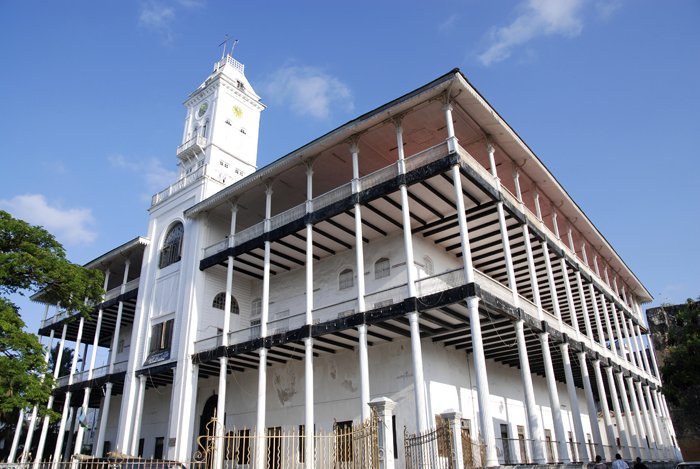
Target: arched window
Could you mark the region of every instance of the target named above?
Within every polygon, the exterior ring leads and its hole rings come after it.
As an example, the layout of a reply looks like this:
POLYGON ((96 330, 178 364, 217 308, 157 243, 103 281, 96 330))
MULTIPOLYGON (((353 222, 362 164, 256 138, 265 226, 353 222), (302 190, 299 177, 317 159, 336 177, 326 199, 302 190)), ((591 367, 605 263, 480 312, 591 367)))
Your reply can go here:
POLYGON ((159 268, 163 268, 180 261, 181 257, 183 234, 184 236, 184 228, 182 223, 178 222, 171 227, 166 236, 160 252, 159 268))
MULTIPOLYGON (((225 306, 226 292, 219 292, 214 298, 211 306, 217 309, 224 310, 225 306)), ((240 314, 239 306, 236 299, 232 295, 231 300, 231 314, 240 314)))
POLYGON ((434 275, 434 266, 433 262, 431 258, 425 255, 424 260, 425 271, 428 276, 430 276, 434 275))
POLYGON ((391 276, 390 275, 390 260, 387 258, 381 258, 376 261, 374 267, 375 275, 375 279, 379 279, 391 276))
POLYGON ((252 301, 251 308, 251 316, 254 317, 258 317, 261 315, 262 307, 262 302, 260 298, 257 298, 252 301))
POLYGON ((209 124, 209 120, 207 119, 204 123, 202 129, 202 137, 206 138, 207 136, 207 131, 209 124))
POLYGON ((346 269, 341 271, 339 275, 339 289, 342 290, 352 288, 354 284, 354 277, 352 269, 346 269))

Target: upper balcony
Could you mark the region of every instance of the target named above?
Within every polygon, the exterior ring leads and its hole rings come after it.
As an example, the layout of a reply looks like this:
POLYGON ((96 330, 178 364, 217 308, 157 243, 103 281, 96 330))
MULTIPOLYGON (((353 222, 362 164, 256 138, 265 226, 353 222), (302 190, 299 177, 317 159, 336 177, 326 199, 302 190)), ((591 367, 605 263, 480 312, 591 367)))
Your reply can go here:
POLYGON ((152 200, 151 207, 152 207, 174 195, 200 178, 205 175, 207 165, 200 161, 191 172, 167 188, 152 196, 152 200))
MULTIPOLYGON (((122 294, 125 294, 134 290, 138 289, 140 277, 139 279, 138 277, 124 284, 120 285, 107 291, 104 296, 103 303, 108 302, 118 297, 122 294)), ((54 315, 41 321, 41 329, 51 326, 75 315, 76 313, 72 311, 58 310, 54 315)))
MULTIPOLYGON (((98 379, 110 375, 122 373, 127 370, 128 361, 115 362, 113 369, 110 371, 110 365, 106 365, 95 368, 90 373, 90 370, 84 370, 76 372, 73 376, 72 384, 74 385, 88 381, 98 379)), ((68 375, 62 375, 57 380, 56 387, 61 388, 68 385, 70 376, 68 375)))
POLYGON ((207 139, 200 135, 196 135, 188 140, 182 144, 178 146, 176 153, 177 157, 182 160, 188 160, 198 154, 203 153, 205 148, 207 144, 207 139))
MULTIPOLYGON (((293 207, 270 218, 270 232, 303 217, 306 213, 320 210, 351 196, 353 192, 353 181, 346 183, 311 200, 293 207)), ((236 245, 240 245, 245 242, 260 236, 265 232, 265 220, 258 223, 227 237, 216 243, 204 249, 204 258, 208 258, 236 245)), ((446 157, 451 153, 447 142, 443 142, 404 159, 405 171, 407 173, 446 157)), ((399 174, 399 161, 369 174, 359 179, 358 184, 358 190, 364 191, 396 178, 399 174)))

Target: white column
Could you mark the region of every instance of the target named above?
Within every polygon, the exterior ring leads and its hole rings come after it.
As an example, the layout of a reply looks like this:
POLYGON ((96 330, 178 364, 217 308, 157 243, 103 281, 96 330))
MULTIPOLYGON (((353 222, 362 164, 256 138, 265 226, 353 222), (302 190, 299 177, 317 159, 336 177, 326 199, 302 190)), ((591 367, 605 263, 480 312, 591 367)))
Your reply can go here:
POLYGON ((560 329, 562 328, 562 320, 555 280, 554 279, 549 250, 546 239, 541 240, 541 247, 543 251, 548 282, 554 311, 553 312, 559 321, 560 329))
POLYGON ((639 357, 634 355, 634 350, 633 352, 631 337, 628 330, 627 325, 624 314, 624 313, 621 309, 619 313, 620 317, 620 321, 622 325, 622 329, 627 346, 628 352, 626 357, 629 363, 640 368, 642 365, 635 360, 639 357))
POLYGON ((672 444, 677 453, 679 450, 675 430, 665 396, 661 393, 659 399, 660 397, 661 404, 666 416, 668 426, 672 439, 671 438, 672 444))
POLYGON ((19 414, 11 446, 9 455, 8 456, 7 463, 14 463, 18 446, 22 431, 24 419, 24 409, 20 409, 19 414))
POLYGON ((569 309, 571 317, 571 324, 576 333, 576 339, 579 339, 580 334, 576 310, 574 302, 570 283, 568 273, 568 267, 565 258, 562 257, 560 260, 560 266, 564 282, 566 296, 569 309))
POLYGON ((543 427, 540 416, 536 406, 533 385, 524 333, 523 320, 521 319, 515 322, 515 326, 516 336, 524 394, 529 433, 532 440, 532 450, 533 462, 537 464, 545 464, 546 460, 544 446, 544 438, 543 427))
MULTIPOLYGON (((72 394, 69 390, 65 395, 65 399, 63 411, 56 442, 53 458, 54 467, 56 467, 61 456, 61 452, 66 424, 72 394)), ((81 315, 79 323, 72 363, 68 380, 68 386, 72 385, 77 366, 79 355, 79 350, 81 342, 84 325, 84 317, 81 315)))
POLYGON ((669 451, 669 457, 673 450, 674 445, 671 436, 671 432, 666 424, 666 420, 667 420, 660 402, 658 389, 654 389, 651 393, 654 402, 654 406, 659 419, 660 418, 663 429, 662 435, 662 439, 666 444, 669 451))
POLYGON ((131 445, 127 453, 133 456, 137 456, 139 438, 141 433, 141 429, 143 410, 143 406, 145 398, 146 386, 146 376, 144 375, 139 376, 138 390, 138 394, 135 411, 133 429, 131 441, 131 445))
POLYGON ((100 457, 105 457, 108 455, 102 454, 104 445, 106 429, 109 416, 109 410, 111 402, 111 394, 113 386, 113 383, 109 382, 105 384, 105 392, 100 413, 100 418, 97 442, 93 451, 93 456, 100 457))
MULTIPOLYGON (((603 415, 603 419, 606 430, 607 440, 607 444, 612 448, 616 447, 616 441, 614 429, 610 416, 610 412, 607 401, 607 396, 602 375, 600 368, 600 361, 596 359, 592 362, 596 379, 596 384, 598 391, 600 404, 603 415)), ((605 457, 605 453, 601 453, 601 456, 605 457)))
POLYGON ((370 407, 374 409, 378 418, 378 432, 379 454, 379 469, 394 469, 395 465, 394 463, 395 457, 393 449, 393 435, 392 416, 396 403, 390 399, 385 397, 373 399, 370 403, 370 407))
MULTIPOLYGON (((100 414, 100 421, 97 442, 93 455, 100 456, 103 449, 107 424, 109 418, 111 398, 111 394, 113 387, 113 383, 108 382, 105 387, 105 393, 100 414)), ((123 301, 119 301, 115 325, 109 356, 109 364, 108 375, 114 374, 114 369, 117 353, 123 315, 123 301)), ((130 260, 126 260, 125 267, 120 292, 122 295, 125 291, 130 267, 130 260)), ((128 436, 130 429, 130 425, 126 425, 126 422, 120 422, 126 435, 125 441, 128 441, 128 436)), ((126 396, 126 387, 123 394, 126 396)))
MULTIPOLYGON (((306 469, 313 469, 315 464, 314 457, 315 450, 314 431, 314 390, 313 357, 313 337, 304 337, 305 353, 304 363, 305 367, 305 419, 304 460, 306 469)), ((306 224, 306 247, 305 276, 306 298, 306 323, 309 327, 309 333, 313 322, 313 310, 314 304, 313 299, 313 226, 310 222, 306 224)), ((307 205, 306 214, 312 213, 313 185, 313 176, 312 161, 308 161, 307 166, 307 205)))
MULTIPOLYGON (((370 397, 370 390, 368 360, 367 327, 365 323, 358 326, 358 348, 360 375, 360 388, 361 418, 364 421, 370 418, 370 409, 369 405, 370 397)), ((355 239, 355 255, 357 278, 357 298, 358 312, 362 313, 366 311, 365 297, 365 275, 362 228, 361 207, 359 202, 354 205, 355 239)), ((350 151, 352 155, 353 169, 353 193, 357 193, 360 191, 359 168, 359 149, 357 137, 352 140, 350 151)))
POLYGON ((618 398, 613 370, 611 366, 607 366, 605 369, 611 396, 611 400, 613 404, 613 410, 622 448, 624 458, 629 460, 633 457, 630 449, 630 441, 624 421, 618 398))
POLYGON ((662 460, 665 447, 663 437, 659 426, 657 414, 654 408, 654 402, 653 404, 650 388, 648 385, 644 385, 643 388, 646 400, 647 409, 651 417, 651 421, 655 438, 656 443, 658 450, 658 460, 662 460))
MULTIPOLYGON (((219 372, 217 398, 215 433, 215 455, 214 468, 218 469, 222 467, 224 454, 224 448, 223 439, 225 432, 226 399, 228 367, 228 358, 225 353, 219 360, 219 372)), ((221 342, 222 347, 227 347, 229 343, 229 335, 231 331, 230 321, 232 309, 233 268, 234 256, 230 255, 227 259, 227 267, 225 293, 224 315, 221 342)), ((231 218, 229 236, 229 247, 235 247, 236 222, 237 216, 237 204, 231 204, 231 218)))
MULTIPOLYGON (((258 451, 256 459, 256 464, 258 469, 263 469, 265 463, 266 445, 265 437, 266 427, 266 387, 267 349, 263 346, 259 351, 259 368, 257 406, 256 434, 258 451)), ((269 319, 270 264, 271 250, 270 241, 266 240, 264 244, 265 248, 264 255, 263 284, 261 306, 261 337, 267 337, 267 323, 269 319)), ((266 193, 265 231, 268 232, 270 228, 272 188, 269 184, 266 193)))
POLYGON ((622 403, 626 424, 629 431, 631 445, 639 449, 641 446, 637 430, 636 430, 629 401, 625 387, 624 378, 622 372, 616 372, 615 374, 618 389, 622 403))
POLYGON ((594 319, 596 324, 596 328, 598 332, 599 343, 603 348, 607 348, 606 343, 605 335, 605 331, 602 326, 600 310, 599 310, 596 298, 595 288, 592 282, 589 285, 589 294, 594 313, 594 319))
MULTIPOLYGON (((49 420, 49 416, 45 416, 43 420, 43 424, 37 449, 37 453, 35 457, 34 469, 39 469, 39 466, 42 459, 47 434, 50 421, 49 420)), ((58 377, 64 348, 67 329, 67 325, 65 322, 63 325, 61 338, 57 354, 54 365, 54 370, 53 377, 55 381, 58 377)), ((47 409, 51 409, 54 401, 53 393, 49 398, 47 405, 47 409)))
POLYGON ((539 287, 532 249, 528 225, 526 223, 522 226, 525 243, 528 267, 533 293, 533 298, 537 309, 538 319, 542 320, 543 316, 540 292, 539 287))
MULTIPOLYGON (((422 353, 418 313, 415 311, 407 313, 407 317, 409 321, 411 342, 412 360, 414 379, 414 393, 417 428, 418 433, 427 430, 426 403, 424 384, 422 353)), ((412 233, 410 221, 410 210, 406 183, 400 185, 404 247, 406 263, 406 273, 408 289, 408 298, 416 298, 416 288, 415 284, 416 276, 412 239, 412 233)), ((399 171, 401 175, 405 173, 401 118, 395 118, 399 171)))
MULTIPOLYGON (((499 465, 496 449, 495 435, 490 410, 490 396, 478 307, 479 297, 469 297, 466 301, 469 314, 469 318, 472 340, 474 366, 476 378, 477 394, 479 410, 479 424, 482 437, 486 446, 486 460, 483 464, 488 467, 499 465)), ((459 226, 463 265, 466 283, 469 284, 474 282, 474 274, 468 232, 459 166, 458 163, 452 167, 452 175, 459 226)), ((451 121, 451 113, 448 113, 448 121, 451 121)))
MULTIPOLYGON (((24 448, 19 461, 23 464, 27 462, 32 444, 33 436, 35 430, 38 411, 38 407, 35 405, 32 410, 28 430, 25 441, 24 448)), ((49 337, 48 346, 45 352, 44 361, 48 365, 55 332, 52 328, 49 337)), ((48 312, 49 306, 46 304, 44 319, 46 318, 48 312)), ((43 383, 43 376, 42 381, 43 383)))
MULTIPOLYGON (((102 308, 99 308, 98 313, 98 317, 92 347, 90 363, 89 365, 87 379, 88 383, 92 379, 99 341, 99 336, 101 331, 101 327, 103 316, 103 312, 102 308)), ((79 424, 75 440, 74 453, 79 453, 81 452, 84 433, 84 426, 79 424)), ((91 392, 91 387, 86 387, 84 391, 84 397, 81 408, 81 418, 84 419, 87 414, 91 392)))
MULTIPOLYGON (((646 442, 646 433, 641 414, 641 410, 639 406, 633 381, 632 376, 627 376, 625 379, 634 415, 635 425, 637 432, 640 452, 648 449, 646 442)), ((647 450, 647 459, 651 459, 651 455, 647 450)))
POLYGON ((629 331, 629 335, 631 344, 630 346, 634 354, 636 361, 637 365, 641 370, 645 370, 643 361, 641 355, 641 349, 638 345, 638 337, 635 332, 634 324, 631 318, 628 318, 627 321, 629 331))
POLYGON ((585 333, 591 343, 595 340, 593 335, 585 293, 585 292, 580 272, 578 269, 575 273, 577 282, 578 290, 581 299, 581 303, 582 313, 584 321, 585 333))
POLYGON ((610 308, 616 333, 614 337, 620 340, 617 347, 617 352, 623 359, 628 360, 624 351, 624 345, 622 332, 620 327, 618 318, 617 311, 614 301, 610 301, 610 308))
POLYGON ((585 457, 588 453, 586 446, 585 435, 583 430, 582 421, 575 385, 572 372, 568 348, 569 350, 569 346, 567 342, 560 344, 560 349, 562 357, 568 394, 573 416, 573 423, 578 447, 578 451, 581 461, 585 461, 585 457))
POLYGON ((603 309, 604 315, 604 319, 607 331, 608 331, 608 340, 610 348, 613 354, 617 354, 617 347, 615 341, 615 336, 612 329, 609 317, 609 312, 607 307, 607 303, 605 297, 603 293, 600 293, 600 298, 603 309))
POLYGON ((659 455, 657 450, 657 446, 647 406, 644 397, 641 381, 635 381, 634 384, 641 413, 647 438, 649 442, 650 454, 650 460, 659 460, 659 455))
POLYGON ((543 353, 543 361, 545 368, 545 374, 554 426, 556 441, 557 439, 557 452, 559 456, 559 460, 564 463, 570 463, 571 459, 567 443, 561 412, 561 408, 553 366, 548 338, 549 334, 543 331, 540 335, 541 346, 543 353))
POLYGON ((643 345, 642 334, 639 325, 635 325, 634 328, 636 335, 637 347, 641 356, 643 365, 644 365, 644 369, 650 376, 654 376, 653 375, 647 356, 646 350, 643 345))
POLYGON ((594 461, 597 454, 604 455, 604 449, 597 416, 598 412, 595 403, 586 360, 586 354, 583 352, 579 352, 578 356, 587 404, 588 416, 592 434, 596 447, 596 454, 591 455, 591 460, 594 461))

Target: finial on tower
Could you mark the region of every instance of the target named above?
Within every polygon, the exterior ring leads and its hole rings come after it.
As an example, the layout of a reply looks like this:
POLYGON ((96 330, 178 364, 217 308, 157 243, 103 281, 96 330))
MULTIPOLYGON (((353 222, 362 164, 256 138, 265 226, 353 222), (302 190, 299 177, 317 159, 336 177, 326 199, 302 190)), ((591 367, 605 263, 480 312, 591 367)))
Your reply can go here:
MULTIPOLYGON (((224 59, 226 55, 226 51, 228 44, 228 42, 230 39, 228 34, 225 34, 225 37, 223 42, 219 44, 219 46, 223 46, 221 59, 223 60, 224 59)), ((233 54, 235 47, 239 41, 237 39, 233 41, 229 55, 233 56, 233 54)))

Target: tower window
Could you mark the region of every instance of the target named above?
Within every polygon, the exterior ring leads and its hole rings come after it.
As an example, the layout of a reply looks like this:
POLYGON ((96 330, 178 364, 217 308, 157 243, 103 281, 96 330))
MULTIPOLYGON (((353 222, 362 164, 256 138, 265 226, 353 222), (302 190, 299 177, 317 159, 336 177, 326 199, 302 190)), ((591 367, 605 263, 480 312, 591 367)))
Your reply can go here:
POLYGON ((166 236, 160 252, 159 264, 159 268, 163 268, 180 261, 181 259, 182 243, 184 232, 184 228, 182 223, 178 222, 171 227, 166 236))
MULTIPOLYGON (((225 306, 226 292, 219 292, 214 298, 212 303, 212 307, 216 309, 224 310, 225 306)), ((231 300, 231 314, 240 314, 239 306, 237 300, 232 295, 231 300)))
POLYGON ((391 276, 390 275, 390 260, 387 258, 381 258, 375 262, 374 271, 375 269, 375 279, 379 279, 391 276))
POLYGON ((354 285, 354 277, 352 269, 344 269, 339 275, 339 289, 342 290, 352 288, 354 285))

